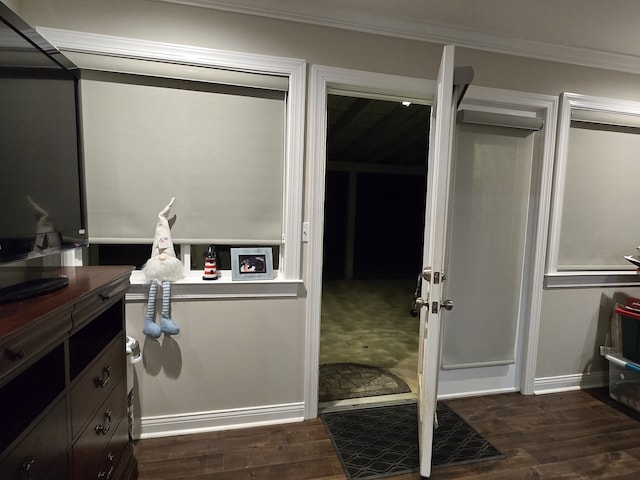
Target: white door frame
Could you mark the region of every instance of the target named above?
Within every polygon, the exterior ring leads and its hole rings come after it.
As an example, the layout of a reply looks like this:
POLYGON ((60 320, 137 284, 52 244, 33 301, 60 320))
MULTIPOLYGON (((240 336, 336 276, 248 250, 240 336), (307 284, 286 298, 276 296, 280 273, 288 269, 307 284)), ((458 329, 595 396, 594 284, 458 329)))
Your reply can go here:
MULTIPOLYGON (((326 122, 328 90, 333 88, 365 94, 405 97, 431 104, 435 93, 436 81, 315 65, 310 70, 308 117, 308 132, 306 184, 308 205, 305 214, 308 221, 308 247, 304 275, 307 284, 305 358, 304 413, 306 419, 318 417, 318 395, 320 328, 322 284, 324 209, 326 162, 326 122)), ((531 94, 471 86, 465 97, 466 104, 490 111, 495 104, 520 111, 535 109, 543 119, 545 130, 537 210, 533 268, 531 276, 529 319, 523 341, 520 382, 520 391, 525 394, 533 394, 534 390, 545 257, 550 205, 557 110, 557 97, 531 94)))

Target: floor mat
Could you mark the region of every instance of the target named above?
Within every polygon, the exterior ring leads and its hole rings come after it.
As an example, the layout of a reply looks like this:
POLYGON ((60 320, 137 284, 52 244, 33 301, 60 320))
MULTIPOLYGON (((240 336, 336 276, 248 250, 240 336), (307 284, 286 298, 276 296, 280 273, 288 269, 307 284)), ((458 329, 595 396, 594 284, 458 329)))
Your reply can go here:
POLYGON ((398 376, 381 368, 353 363, 327 363, 319 366, 319 402, 384 395, 410 393, 410 387, 398 376))
MULTIPOLYGON (((323 413, 321 417, 327 428, 348 479, 371 479, 419 471, 419 459, 417 425, 417 411, 415 402, 397 405, 381 406, 323 413)), ((437 409, 439 425, 435 432, 434 439, 432 468, 434 469, 491 459, 504 458, 502 454, 489 443, 444 403, 438 403, 437 409)))

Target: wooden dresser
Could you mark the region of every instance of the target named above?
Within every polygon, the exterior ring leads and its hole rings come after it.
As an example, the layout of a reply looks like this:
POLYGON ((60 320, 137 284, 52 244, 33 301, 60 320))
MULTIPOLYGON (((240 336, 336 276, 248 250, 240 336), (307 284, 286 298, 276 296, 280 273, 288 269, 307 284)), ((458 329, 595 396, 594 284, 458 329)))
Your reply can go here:
POLYGON ((127 407, 124 314, 124 296, 129 286, 130 267, 79 267, 59 270, 61 274, 69 277, 69 285, 58 291, 36 298, 0 306, 0 479, 7 480, 43 479, 68 480, 108 479, 129 480, 137 478, 137 466, 129 433, 127 407))

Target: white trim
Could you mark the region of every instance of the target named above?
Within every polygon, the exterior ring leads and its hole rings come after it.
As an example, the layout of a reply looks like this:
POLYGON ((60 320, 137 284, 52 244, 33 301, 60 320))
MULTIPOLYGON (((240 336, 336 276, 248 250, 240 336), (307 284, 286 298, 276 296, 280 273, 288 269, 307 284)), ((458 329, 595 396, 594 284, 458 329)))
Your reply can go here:
POLYGON ((285 153, 283 214, 283 244, 281 250, 280 273, 287 279, 300 279, 303 181, 306 73, 306 61, 298 59, 239 53, 197 47, 81 32, 47 28, 37 28, 38 32, 55 46, 62 50, 93 54, 118 56, 128 58, 242 70, 252 72, 287 76, 289 80, 285 153))
POLYGON ((311 68, 309 98, 309 141, 308 145, 309 177, 307 181, 309 192, 309 247, 308 264, 305 270, 308 274, 308 290, 306 314, 307 331, 306 336, 305 383, 304 387, 305 409, 305 418, 316 418, 318 410, 318 362, 319 356, 323 253, 324 203, 326 159, 326 128, 327 95, 329 89, 336 89, 359 92, 363 97, 368 93, 379 95, 388 95, 397 98, 403 96, 418 99, 429 104, 435 91, 435 82, 427 80, 314 65, 311 68))
POLYGON ((502 388, 493 388, 475 389, 471 391, 466 392, 444 393, 438 393, 438 400, 444 400, 458 398, 463 398, 483 396, 495 395, 507 393, 512 393, 517 392, 517 389, 510 387, 506 387, 502 388))
MULTIPOLYGON (((139 432, 136 432, 136 439, 143 439, 235 429, 298 422, 303 420, 303 406, 301 402, 294 403, 222 410, 206 412, 197 412, 186 414, 143 417, 139 420, 139 432)), ((138 427, 136 419, 133 426, 138 427)))
POLYGON ((535 382, 534 392, 536 395, 541 394, 558 393, 562 392, 602 387, 608 385, 608 372, 592 372, 594 373, 576 374, 552 377, 545 377, 536 379, 535 382))
POLYGON ((636 270, 627 272, 617 271, 605 271, 575 272, 560 272, 548 273, 545 277, 545 288, 569 288, 592 287, 620 287, 633 286, 637 287, 640 283, 640 276, 636 270))
MULTIPOLYGON (((524 331, 518 333, 519 343, 516 349, 518 370, 515 374, 517 388, 524 394, 533 394, 537 360, 546 250, 549 221, 550 199, 553 180, 553 170, 558 99, 552 96, 534 94, 475 86, 471 85, 460 107, 479 111, 498 112, 527 117, 535 115, 543 120, 543 143, 540 148, 541 158, 536 173, 539 181, 535 188, 537 202, 534 212, 535 217, 531 223, 534 229, 531 239, 533 243, 531 250, 533 259, 527 272, 528 277, 524 284, 529 286, 525 294, 528 301, 528 309, 522 313, 524 331)), ((504 391, 500 387, 492 392, 504 391)), ((534 164, 539 162, 534 158, 534 164)))
POLYGON ((556 159, 553 189, 553 194, 550 225, 546 281, 550 287, 610 286, 629 285, 637 285, 640 279, 633 280, 634 271, 624 269, 612 271, 603 271, 602 267, 589 269, 588 265, 579 266, 576 270, 559 271, 558 266, 566 174, 572 111, 579 110, 594 113, 635 116, 640 118, 640 102, 635 102, 577 94, 565 92, 560 96, 560 108, 558 117, 556 159))
MULTIPOLYGON (((278 279, 272 280, 235 282, 230 279, 231 275, 230 271, 218 272, 222 275, 218 280, 210 281, 194 278, 193 280, 185 279, 171 283, 171 295, 172 301, 210 300, 221 299, 289 298, 294 299, 304 296, 303 280, 284 280, 278 279)), ((126 294, 126 303, 132 303, 147 302, 149 286, 147 282, 138 278, 141 271, 134 271, 132 275, 131 285, 126 294)))
POLYGON ((640 56, 623 54, 566 45, 527 40, 483 32, 473 29, 415 19, 368 14, 361 9, 345 13, 345 7, 339 1, 333 7, 324 3, 317 9, 313 8, 304 13, 291 13, 291 5, 284 0, 277 2, 271 1, 268 6, 257 7, 224 0, 155 0, 169 3, 194 6, 279 19, 367 33, 441 44, 454 44, 461 47, 546 60, 632 73, 640 73, 640 56))

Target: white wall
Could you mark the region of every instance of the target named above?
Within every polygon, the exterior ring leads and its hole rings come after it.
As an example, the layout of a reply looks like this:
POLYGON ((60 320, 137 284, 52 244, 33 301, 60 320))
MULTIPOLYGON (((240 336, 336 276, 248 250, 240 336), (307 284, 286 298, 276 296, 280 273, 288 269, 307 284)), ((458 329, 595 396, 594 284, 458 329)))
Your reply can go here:
MULTIPOLYGON (((142 331, 146 302, 128 303, 126 307, 127 334, 139 340, 143 355, 142 361, 135 365, 135 402, 137 415, 144 418, 142 432, 147 435, 165 434, 177 429, 183 431, 205 428, 224 428, 241 424, 287 419, 301 419, 303 415, 304 357, 305 332, 304 317, 304 299, 274 299, 195 301, 172 300, 171 317, 180 327, 180 333, 174 337, 162 335, 158 340, 145 337, 142 331)), ((140 432, 139 417, 136 423, 136 431, 140 432)))
MULTIPOLYGON (((237 425, 244 423, 242 408, 253 409, 248 421, 277 414, 278 406, 285 405, 281 418, 294 418, 303 394, 305 315, 305 298, 291 300, 179 301, 174 307, 174 317, 184 331, 166 349, 145 345, 148 363, 137 367, 141 416, 148 419, 150 432, 154 418, 174 419, 181 429, 186 423, 177 415, 216 411, 222 417, 235 408, 237 425), (179 376, 171 370, 180 361, 179 376)), ((442 46, 419 42, 191 7, 140 0, 30 0, 21 4, 21 14, 33 25, 67 29, 219 49, 307 59, 308 63, 422 78, 435 79, 442 46)), ((536 377, 553 386, 579 381, 583 372, 600 372, 607 367, 598 356, 596 347, 604 340, 606 316, 601 306, 616 290, 596 288, 560 289, 544 292, 536 377)), ((476 85, 554 95, 567 91, 593 95, 640 101, 640 78, 635 75, 464 49, 458 49, 457 65, 474 65, 476 85)), ((127 306, 130 334, 139 336, 143 318, 141 303, 127 306)), ((193 425, 228 421, 213 414, 199 424, 195 415, 193 425)), ((640 289, 628 289, 629 293, 640 295, 640 289)))

